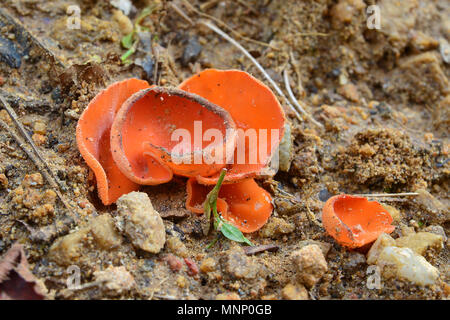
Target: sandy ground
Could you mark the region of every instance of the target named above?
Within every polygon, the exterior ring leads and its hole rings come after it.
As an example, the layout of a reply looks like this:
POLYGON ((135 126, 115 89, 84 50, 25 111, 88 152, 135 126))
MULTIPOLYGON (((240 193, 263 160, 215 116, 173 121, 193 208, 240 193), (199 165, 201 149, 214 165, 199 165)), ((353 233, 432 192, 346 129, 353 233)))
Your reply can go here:
POLYGON ((321 211, 325 200, 332 195, 342 193, 358 194, 427 191, 426 199, 410 197, 388 197, 381 200, 396 210, 394 238, 423 231, 437 230, 449 234, 449 117, 450 101, 448 79, 449 74, 450 6, 446 1, 339 0, 293 1, 260 0, 242 1, 135 1, 128 19, 107 1, 70 1, 80 6, 81 29, 67 29, 67 1, 23 0, 4 0, 0 12, 0 92, 10 104, 55 177, 53 185, 15 139, 20 132, 5 110, 0 110, 0 118, 7 127, 0 127, 0 254, 4 254, 16 242, 23 244, 32 273, 47 289, 46 298, 67 299, 133 298, 138 299, 207 299, 224 298, 257 299, 307 298, 312 299, 445 299, 449 292, 448 239, 443 240, 443 248, 427 250, 425 257, 441 274, 433 286, 419 286, 395 277, 383 278, 381 289, 367 288, 368 266, 364 250, 351 251, 339 246, 321 226, 321 211), (293 148, 289 172, 278 172, 273 178, 259 180, 260 185, 272 193, 275 209, 269 222, 262 230, 248 236, 255 244, 276 244, 278 251, 247 256, 240 246, 222 238, 212 249, 205 249, 214 237, 200 235, 198 218, 185 209, 185 179, 177 178, 165 185, 142 188, 164 220, 167 240, 164 248, 157 255, 135 250, 129 240, 117 233, 112 220, 117 214, 116 206, 102 206, 95 189, 95 179, 79 153, 75 141, 75 129, 79 116, 93 97, 108 84, 133 76, 163 86, 175 86, 194 73, 207 68, 244 70, 264 81, 263 76, 243 53, 200 23, 200 19, 210 19, 244 46, 284 91, 283 72, 287 70, 293 93, 324 129, 305 118, 299 122, 281 96, 280 101, 287 112, 292 129, 293 148), (318 244, 324 253, 328 269, 311 289, 292 282, 296 272, 290 254, 310 243, 318 244), (129 64, 124 65, 119 58, 127 51, 119 44, 128 26, 149 4, 154 11, 142 21, 149 36, 140 42, 129 64), (67 267, 72 265, 80 267, 82 288, 74 291, 66 287, 67 267), (114 271, 123 275, 124 282, 110 286, 98 279, 113 276, 98 273, 110 266, 124 266, 114 271), (375 4, 380 8, 381 21, 380 30, 368 28, 366 8, 375 4), (184 262, 185 258, 201 268, 197 274, 184 262), (53 252, 49 247, 63 240, 67 241, 53 252), (94 218, 106 214, 106 220, 94 218))

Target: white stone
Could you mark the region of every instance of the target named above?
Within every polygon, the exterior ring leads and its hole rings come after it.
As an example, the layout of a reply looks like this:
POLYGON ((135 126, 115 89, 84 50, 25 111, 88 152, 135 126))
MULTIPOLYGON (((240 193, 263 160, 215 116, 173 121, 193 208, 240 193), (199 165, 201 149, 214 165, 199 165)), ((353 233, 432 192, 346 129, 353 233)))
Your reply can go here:
POLYGON ((127 235, 132 242, 134 246, 151 253, 159 253, 164 246, 166 240, 164 223, 158 212, 154 209, 148 196, 146 193, 138 192, 132 192, 122 196, 117 201, 118 216, 116 219, 116 225, 118 229, 127 235))
POLYGON ((377 260, 377 264, 380 268, 384 277, 388 278, 395 277, 403 280, 407 280, 419 285, 431 285, 435 283, 439 276, 439 271, 422 257, 409 248, 400 248, 393 246, 388 246, 383 248, 377 260))
POLYGON ((367 255, 367 263, 370 264, 376 264, 378 258, 381 252, 385 247, 390 246, 395 246, 395 240, 389 235, 385 233, 382 233, 377 239, 372 246, 369 251, 367 255))

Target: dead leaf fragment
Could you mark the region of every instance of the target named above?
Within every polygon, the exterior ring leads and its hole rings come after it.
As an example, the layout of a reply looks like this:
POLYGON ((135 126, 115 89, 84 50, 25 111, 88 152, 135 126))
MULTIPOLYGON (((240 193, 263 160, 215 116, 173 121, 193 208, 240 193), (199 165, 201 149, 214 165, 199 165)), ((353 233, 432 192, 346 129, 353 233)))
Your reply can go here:
POLYGON ((23 247, 21 244, 16 243, 9 249, 0 261, 0 300, 41 300, 45 299, 47 290, 46 290, 45 285, 30 272, 29 267, 23 247))

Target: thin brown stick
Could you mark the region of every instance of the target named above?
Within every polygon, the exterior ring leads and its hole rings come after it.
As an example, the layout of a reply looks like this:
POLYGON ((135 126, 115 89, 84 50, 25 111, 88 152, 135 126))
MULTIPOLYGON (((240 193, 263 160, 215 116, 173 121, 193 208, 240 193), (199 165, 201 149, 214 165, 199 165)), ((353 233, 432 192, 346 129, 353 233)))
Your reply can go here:
POLYGON ((295 58, 292 49, 289 54, 291 62, 294 68, 297 78, 297 88, 299 92, 300 98, 306 97, 305 96, 306 94, 302 84, 301 77, 301 75, 299 63, 295 58))
POLYGON ((152 300, 154 296, 155 292, 158 289, 159 290, 162 284, 170 278, 168 277, 167 277, 163 279, 153 288, 149 298, 149 300, 152 300))
POLYGON ((177 5, 172 2, 169 4, 171 8, 185 20, 191 25, 194 25, 194 23, 191 18, 184 13, 177 5))
POLYGON ((49 166, 35 146, 33 142, 26 132, 25 129, 20 122, 15 112, 0 93, 0 101, 2 102, 5 109, 19 130, 21 134, 25 137, 26 141, 24 141, 21 137, 11 130, 7 124, 4 121, 0 120, 0 126, 9 133, 18 144, 21 149, 25 152, 54 190, 60 200, 68 211, 69 214, 75 221, 78 220, 78 215, 72 211, 72 207, 62 193, 62 188, 54 176, 49 166), (27 146, 32 146, 30 151, 27 146))
POLYGON ((278 251, 279 250, 279 246, 275 244, 268 244, 264 245, 260 245, 247 247, 244 247, 244 252, 245 250, 246 255, 253 255, 267 251, 274 252, 278 251))
POLYGON ((326 37, 330 36, 330 34, 318 32, 301 32, 302 26, 297 20, 290 20, 296 25, 299 30, 299 32, 296 32, 295 35, 302 36, 317 36, 326 37))
POLYGON ((250 4, 246 3, 247 0, 246 1, 242 0, 236 0, 238 3, 245 7, 252 12, 252 13, 257 14, 256 10, 254 9, 253 8, 250 4))
POLYGON ((322 228, 323 227, 321 223, 317 220, 315 215, 310 209, 308 205, 306 205, 306 207, 307 211, 306 211, 308 219, 317 226, 322 228))
POLYGON ((25 129, 18 119, 17 115, 13 109, 2 95, 0 93, 0 100, 2 103, 5 109, 22 135, 31 147, 36 156, 43 164, 53 179, 53 181, 59 189, 62 189, 62 187, 58 182, 48 164, 44 159, 43 157, 35 145, 32 139, 30 138, 25 129))
POLYGON ((208 1, 200 5, 200 8, 202 11, 210 9, 216 6, 221 0, 212 0, 208 1))
POLYGON ((0 127, 2 128, 10 134, 19 146, 27 155, 34 164, 43 175, 46 180, 48 181, 52 188, 54 188, 56 193, 66 208, 70 211, 70 207, 67 202, 65 198, 61 193, 58 185, 54 180, 49 174, 46 169, 43 165, 41 161, 36 157, 34 153, 27 148, 27 145, 23 139, 18 135, 9 129, 9 126, 2 120, 0 120, 0 127))

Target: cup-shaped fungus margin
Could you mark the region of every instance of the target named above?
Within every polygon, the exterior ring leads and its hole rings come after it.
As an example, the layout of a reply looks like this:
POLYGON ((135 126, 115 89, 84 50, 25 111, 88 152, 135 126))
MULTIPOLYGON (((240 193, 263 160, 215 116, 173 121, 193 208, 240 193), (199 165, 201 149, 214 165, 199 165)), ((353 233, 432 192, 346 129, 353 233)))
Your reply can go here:
POLYGON ((155 185, 169 181, 173 174, 189 177, 194 177, 200 175, 211 175, 221 170, 226 164, 235 149, 237 132, 235 124, 228 112, 197 95, 180 90, 171 88, 153 87, 136 93, 125 102, 118 112, 113 124, 111 132, 111 143, 114 160, 123 173, 133 182, 144 185, 155 185), (211 130, 217 134, 212 142, 206 141, 205 137, 211 130))
POLYGON ((97 94, 95 98, 91 101, 78 120, 76 131, 76 139, 78 148, 83 158, 94 173, 96 178, 98 194, 103 204, 108 205, 115 202, 121 195, 138 190, 139 186, 135 183, 129 180, 119 169, 113 160, 110 145, 110 132, 113 121, 117 111, 123 103, 133 94, 139 91, 150 87, 146 81, 131 78, 111 85, 97 94))
MULTIPOLYGON (((268 220, 273 210, 272 200, 270 194, 256 183, 254 179, 250 178, 234 183, 222 184, 217 201, 217 209, 221 214, 223 218, 245 233, 250 233, 259 230, 268 220)), ((199 184, 196 178, 189 178, 187 185, 187 193, 186 208, 198 214, 203 214, 203 205, 208 193, 212 190, 214 186, 199 184)))
POLYGON ((395 227, 391 225, 393 220, 389 212, 379 203, 375 201, 369 201, 364 197, 348 195, 340 195, 334 196, 327 200, 323 209, 322 218, 323 225, 329 235, 330 235, 340 244, 349 248, 359 248, 376 240, 381 233, 390 233, 394 231, 395 227))
MULTIPOLYGON (((260 81, 245 72, 237 70, 225 70, 207 69, 184 81, 179 87, 182 90, 196 94, 219 106, 228 111, 235 122, 238 130, 237 146, 235 150, 233 161, 227 166, 228 171, 223 183, 233 182, 260 175, 261 171, 268 165, 273 154, 276 150, 284 134, 285 115, 283 109, 272 91, 260 81)), ((209 176, 200 174, 197 178, 198 182, 209 185, 217 183, 219 174, 209 176)))

